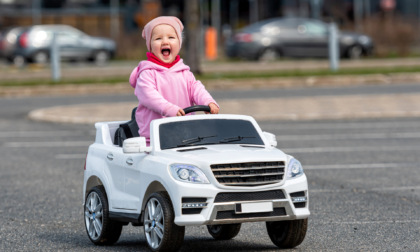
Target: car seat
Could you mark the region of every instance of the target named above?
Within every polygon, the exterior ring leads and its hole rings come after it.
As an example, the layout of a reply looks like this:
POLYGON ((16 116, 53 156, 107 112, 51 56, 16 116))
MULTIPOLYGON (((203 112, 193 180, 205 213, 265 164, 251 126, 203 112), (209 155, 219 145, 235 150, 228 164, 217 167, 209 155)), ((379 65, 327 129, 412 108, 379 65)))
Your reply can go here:
POLYGON ((138 134, 139 129, 137 124, 135 115, 137 108, 136 106, 132 111, 131 116, 131 120, 125 123, 119 125, 121 126, 116 130, 114 137, 114 144, 119 146, 122 147, 123 143, 124 140, 130 138, 139 136, 139 132, 138 134))

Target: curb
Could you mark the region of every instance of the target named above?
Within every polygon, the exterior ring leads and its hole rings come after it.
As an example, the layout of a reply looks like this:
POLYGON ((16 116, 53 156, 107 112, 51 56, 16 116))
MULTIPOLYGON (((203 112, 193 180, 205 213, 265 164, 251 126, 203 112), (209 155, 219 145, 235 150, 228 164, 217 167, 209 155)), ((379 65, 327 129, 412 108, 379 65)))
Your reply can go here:
MULTIPOLYGON (((351 95, 335 97, 330 96, 282 98, 256 99, 220 100, 218 102, 221 108, 220 113, 227 114, 245 114, 253 116, 257 120, 305 120, 338 119, 373 118, 396 117, 416 117, 420 116, 420 94, 416 93, 415 94, 365 95, 351 95), (268 108, 276 108, 275 111, 268 108)), ((128 102, 123 103, 99 104, 84 104, 69 106, 62 106, 35 110, 29 113, 29 118, 33 120, 64 123, 87 124, 93 124, 100 121, 126 121, 130 119, 132 107, 136 107, 138 103, 128 102)))

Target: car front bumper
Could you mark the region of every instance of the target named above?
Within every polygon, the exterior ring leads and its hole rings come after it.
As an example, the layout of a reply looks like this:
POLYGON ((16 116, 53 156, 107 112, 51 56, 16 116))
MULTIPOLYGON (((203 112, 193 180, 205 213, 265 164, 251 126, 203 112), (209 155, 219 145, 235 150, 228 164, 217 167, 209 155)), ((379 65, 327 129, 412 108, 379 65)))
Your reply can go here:
POLYGON ((310 214, 309 209, 309 199, 307 182, 305 174, 301 177, 286 181, 283 185, 275 186, 267 186, 262 189, 249 188, 248 190, 242 189, 222 190, 211 185, 200 186, 183 183, 188 187, 171 194, 172 201, 175 213, 175 224, 180 226, 225 224, 236 223, 268 221, 275 221, 301 219, 307 218, 310 214))

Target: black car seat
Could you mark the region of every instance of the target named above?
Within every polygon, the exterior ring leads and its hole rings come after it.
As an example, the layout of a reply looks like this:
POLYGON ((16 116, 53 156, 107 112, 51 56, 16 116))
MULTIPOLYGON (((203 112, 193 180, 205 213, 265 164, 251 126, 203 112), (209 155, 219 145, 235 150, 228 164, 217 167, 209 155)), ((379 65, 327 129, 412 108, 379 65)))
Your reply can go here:
POLYGON ((137 124, 135 115, 137 107, 135 107, 132 111, 131 116, 131 120, 125 123, 119 125, 121 126, 116 130, 114 138, 114 144, 119 146, 122 147, 123 143, 124 140, 130 138, 139 136, 139 132, 138 134, 139 129, 137 124))

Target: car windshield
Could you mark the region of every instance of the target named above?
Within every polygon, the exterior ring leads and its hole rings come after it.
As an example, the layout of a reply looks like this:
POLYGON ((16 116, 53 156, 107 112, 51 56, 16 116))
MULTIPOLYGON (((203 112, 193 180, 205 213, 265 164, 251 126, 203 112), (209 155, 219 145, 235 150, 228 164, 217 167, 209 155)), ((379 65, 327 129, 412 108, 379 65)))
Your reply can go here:
POLYGON ((207 120, 192 120, 166 123, 159 126, 160 142, 161 148, 162 150, 180 147, 213 144, 241 144, 264 145, 263 141, 254 126, 250 121, 237 119, 209 119, 207 120))

